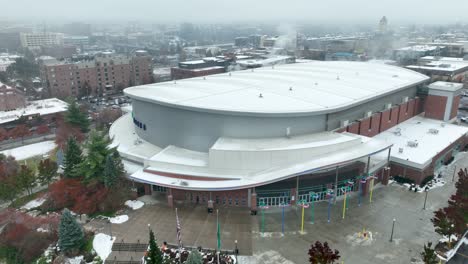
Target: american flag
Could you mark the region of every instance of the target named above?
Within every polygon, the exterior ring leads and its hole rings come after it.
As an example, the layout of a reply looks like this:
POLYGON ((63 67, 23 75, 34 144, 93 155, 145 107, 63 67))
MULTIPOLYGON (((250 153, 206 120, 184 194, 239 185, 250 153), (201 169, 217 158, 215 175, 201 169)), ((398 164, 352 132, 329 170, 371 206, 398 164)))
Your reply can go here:
POLYGON ((182 244, 181 241, 181 229, 180 222, 178 217, 177 208, 176 209, 176 228, 178 244, 178 245, 180 249, 182 244))

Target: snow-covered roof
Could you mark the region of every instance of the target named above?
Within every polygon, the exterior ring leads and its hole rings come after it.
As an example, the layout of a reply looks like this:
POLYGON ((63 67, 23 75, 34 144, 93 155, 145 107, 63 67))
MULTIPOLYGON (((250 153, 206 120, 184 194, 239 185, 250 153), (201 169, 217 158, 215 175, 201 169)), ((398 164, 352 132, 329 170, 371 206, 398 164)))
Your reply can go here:
POLYGON ((436 71, 449 72, 453 72, 463 70, 468 70, 468 62, 449 61, 435 60, 426 63, 422 65, 412 65, 406 66, 406 68, 413 69, 419 69, 436 71))
POLYGON ((15 110, 9 111, 0 111, 0 124, 10 122, 18 119, 22 116, 39 115, 46 115, 56 113, 63 112, 67 110, 67 103, 56 98, 49 98, 51 99, 38 100, 29 102, 25 108, 20 108, 15 110))
POLYGON ((468 133, 468 127, 460 126, 451 124, 438 120, 426 118, 420 116, 416 116, 404 122, 403 122, 392 128, 375 136, 374 138, 388 143, 393 145, 391 156, 391 160, 401 164, 404 164, 418 169, 422 169, 426 167, 431 163, 433 158, 447 147, 461 137, 468 133), (416 147, 411 147, 409 142, 417 143, 416 147), (402 152, 398 152, 401 147, 402 152))
POLYGON ((456 83, 450 82, 438 81, 433 83, 432 82, 429 86, 428 84, 428 88, 435 90, 439 90, 453 92, 460 90, 464 87, 463 83, 456 83))
POLYGON ((125 89, 126 95, 136 99, 169 106, 199 111, 216 112, 228 112, 240 114, 286 115, 315 114, 339 111, 427 81, 429 77, 407 69, 388 65, 372 64, 361 62, 331 61, 311 61, 313 62, 289 64, 254 69, 180 80, 176 82, 165 82, 133 87, 125 89))
POLYGON ((443 48, 442 43, 439 44, 442 46, 421 45, 417 45, 405 47, 397 49, 397 51, 407 51, 422 52, 433 51, 438 49, 439 48, 443 48))
MULTIPOLYGON (((207 152, 198 152, 174 146, 161 148, 138 138, 135 132, 130 113, 113 122, 109 134, 113 139, 113 146, 118 146, 118 150, 123 158, 132 162, 128 169, 131 174, 130 178, 136 181, 154 184, 162 186, 194 190, 233 190, 266 184, 282 180, 299 175, 326 170, 358 161, 392 147, 389 143, 362 136, 345 133, 326 132, 289 138, 243 139, 232 139, 222 138, 207 152)), ((376 164, 385 166, 386 156, 381 160, 373 157, 372 169, 378 169, 376 164)))

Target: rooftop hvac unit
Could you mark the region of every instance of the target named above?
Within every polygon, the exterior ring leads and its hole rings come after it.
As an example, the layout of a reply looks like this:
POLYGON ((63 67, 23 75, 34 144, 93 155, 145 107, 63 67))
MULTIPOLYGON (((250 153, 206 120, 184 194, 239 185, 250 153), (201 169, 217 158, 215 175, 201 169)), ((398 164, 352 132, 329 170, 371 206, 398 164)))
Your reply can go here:
POLYGON ((441 127, 445 127, 445 123, 441 123, 441 127))
POLYGON ((367 118, 372 116, 372 111, 368 111, 365 113, 365 117, 367 118))
POLYGON ((401 128, 396 128, 394 132, 393 133, 397 136, 401 136, 401 128))
POLYGON ((399 148, 398 152, 401 153, 403 153, 403 148, 399 148))
POLYGON ((429 128, 429 133, 432 134, 436 135, 440 132, 439 131, 438 129, 431 128, 430 130, 429 128))
POLYGON ((418 147, 418 143, 416 139, 415 141, 408 141, 407 144, 409 147, 413 147, 414 148, 418 147))
POLYGON ((341 127, 345 127, 349 125, 349 120, 342 120, 340 125, 341 127))

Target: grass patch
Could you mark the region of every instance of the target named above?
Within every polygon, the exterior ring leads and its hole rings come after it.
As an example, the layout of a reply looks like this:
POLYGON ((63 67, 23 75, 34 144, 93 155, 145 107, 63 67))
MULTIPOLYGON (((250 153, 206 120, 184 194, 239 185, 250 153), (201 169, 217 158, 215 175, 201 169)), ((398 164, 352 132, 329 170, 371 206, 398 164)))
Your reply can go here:
POLYGON ((44 190, 25 196, 15 199, 9 206, 10 208, 14 208, 18 209, 22 206, 31 201, 35 199, 41 195, 47 192, 47 190, 44 190))
POLYGON ((0 247, 0 263, 13 264, 20 264, 24 263, 18 253, 16 249, 11 247, 1 246, 0 247))
POLYGON ((113 211, 109 212, 96 212, 92 214, 89 215, 90 218, 95 218, 100 216, 107 217, 113 217, 117 214, 113 211))

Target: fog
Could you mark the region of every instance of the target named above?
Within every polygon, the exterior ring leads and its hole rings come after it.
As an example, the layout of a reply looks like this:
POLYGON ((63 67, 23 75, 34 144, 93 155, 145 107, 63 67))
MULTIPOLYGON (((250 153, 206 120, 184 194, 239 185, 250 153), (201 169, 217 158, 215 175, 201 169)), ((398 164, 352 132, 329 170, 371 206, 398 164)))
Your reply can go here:
POLYGON ((467 22, 468 0, 462 0, 331 0, 234 0, 91 0, 78 0, 74 1, 66 0, 0 0, 0 20, 26 20, 59 21, 86 20, 90 22, 107 21, 137 20, 151 22, 209 22, 223 23, 252 21, 253 22, 277 22, 281 21, 296 22, 312 22, 341 23, 345 22, 362 23, 375 23, 385 14, 394 24, 413 23, 425 23, 429 24, 467 22))

